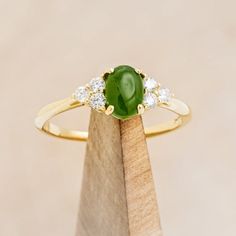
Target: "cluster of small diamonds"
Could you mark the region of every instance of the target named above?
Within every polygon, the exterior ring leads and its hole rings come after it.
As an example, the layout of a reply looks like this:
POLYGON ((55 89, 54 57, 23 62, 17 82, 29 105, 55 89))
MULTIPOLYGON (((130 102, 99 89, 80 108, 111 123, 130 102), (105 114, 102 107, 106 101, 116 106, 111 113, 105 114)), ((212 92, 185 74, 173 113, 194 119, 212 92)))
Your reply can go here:
MULTIPOLYGON (((78 87, 73 95, 75 99, 76 100, 82 104, 86 104, 90 106, 92 108, 98 111, 105 111, 106 99, 104 95, 105 83, 104 79, 101 77, 96 77, 98 78, 93 78, 90 82, 90 83, 85 86, 78 87)), ((145 91, 143 100, 143 104, 145 108, 146 109, 150 109, 154 108, 159 104, 167 104, 171 101, 172 95, 169 89, 165 88, 160 88, 160 85, 154 78, 146 77, 143 79, 144 89, 145 91)))
POLYGON ((88 85, 77 88, 74 94, 74 96, 75 100, 76 100, 82 104, 87 104, 94 109, 98 111, 102 111, 105 110, 106 99, 103 92, 105 88, 105 82, 103 78, 99 77, 92 79, 88 85))
POLYGON ((172 95, 169 89, 165 88, 160 88, 160 84, 154 79, 149 77, 148 78, 144 78, 143 82, 144 84, 145 93, 144 95, 143 104, 146 109, 150 109, 155 108, 156 105, 160 103, 168 104, 170 102, 172 95))

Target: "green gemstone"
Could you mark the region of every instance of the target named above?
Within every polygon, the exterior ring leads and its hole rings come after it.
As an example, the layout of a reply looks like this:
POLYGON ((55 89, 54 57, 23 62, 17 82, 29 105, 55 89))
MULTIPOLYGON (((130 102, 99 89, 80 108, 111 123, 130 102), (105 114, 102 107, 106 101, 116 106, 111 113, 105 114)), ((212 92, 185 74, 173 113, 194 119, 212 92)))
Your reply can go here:
POLYGON ((105 78, 106 85, 105 90, 105 94, 107 102, 107 106, 112 105, 114 106, 114 110, 112 114, 115 117, 119 119, 127 119, 132 117, 138 114, 137 108, 139 104, 142 104, 144 93, 143 81, 141 75, 136 72, 134 68, 129 66, 123 65, 115 68, 113 72, 107 75, 105 78))

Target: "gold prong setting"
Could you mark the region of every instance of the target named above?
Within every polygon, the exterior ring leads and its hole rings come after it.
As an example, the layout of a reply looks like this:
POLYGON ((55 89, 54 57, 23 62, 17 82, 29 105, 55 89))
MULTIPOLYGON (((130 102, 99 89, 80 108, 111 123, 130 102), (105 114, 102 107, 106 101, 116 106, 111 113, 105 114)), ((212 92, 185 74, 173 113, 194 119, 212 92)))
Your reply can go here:
POLYGON ((141 69, 137 68, 135 68, 135 72, 141 76, 143 80, 146 76, 147 75, 143 73, 141 69))
POLYGON ((142 73, 141 69, 137 68, 135 68, 135 71, 136 73, 141 75, 142 73))
MULTIPOLYGON (((83 105, 87 105, 99 112, 103 112, 107 115, 111 115, 114 111, 115 107, 112 105, 107 105, 107 101, 104 93, 106 84, 105 79, 106 81, 106 76, 114 72, 113 67, 99 77, 92 78, 89 83, 84 86, 78 87, 72 95, 73 100, 83 105)), ((135 72, 139 74, 142 77, 144 89, 144 94, 142 103, 137 106, 137 111, 139 115, 143 114, 145 110, 153 109, 157 106, 162 104, 167 105, 169 104, 173 95, 168 88, 162 88, 160 84, 153 78, 146 75, 139 69, 135 69, 135 72)))
POLYGON ((137 108, 139 116, 140 115, 141 115, 145 112, 145 108, 143 104, 139 104, 137 108))
POLYGON ((114 110, 114 106, 112 105, 110 105, 106 108, 105 113, 107 115, 111 115, 112 114, 114 110))
POLYGON ((110 74, 114 72, 114 68, 109 68, 111 69, 107 72, 110 74))

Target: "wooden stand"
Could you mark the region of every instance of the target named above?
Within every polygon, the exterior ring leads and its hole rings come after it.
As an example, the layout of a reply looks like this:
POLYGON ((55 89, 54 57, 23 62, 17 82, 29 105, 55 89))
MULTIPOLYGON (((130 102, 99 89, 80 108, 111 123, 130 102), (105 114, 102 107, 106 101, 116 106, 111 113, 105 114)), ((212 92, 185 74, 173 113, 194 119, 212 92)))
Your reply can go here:
POLYGON ((162 235, 156 197, 151 169, 141 117, 139 116, 127 121, 120 121, 109 116, 92 111, 90 120, 89 135, 85 160, 83 180, 76 236, 158 236, 162 235))

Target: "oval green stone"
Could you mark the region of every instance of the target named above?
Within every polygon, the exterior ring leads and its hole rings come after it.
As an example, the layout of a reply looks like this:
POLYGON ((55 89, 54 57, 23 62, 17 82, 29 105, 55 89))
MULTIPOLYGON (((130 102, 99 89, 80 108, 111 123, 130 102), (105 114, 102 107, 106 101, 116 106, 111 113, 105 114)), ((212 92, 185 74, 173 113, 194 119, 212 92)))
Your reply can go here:
POLYGON ((112 114, 115 117, 119 119, 127 119, 138 114, 137 108, 139 104, 142 104, 144 93, 143 81, 141 75, 136 72, 134 68, 129 66, 123 65, 115 68, 114 71, 105 78, 106 85, 105 90, 105 94, 107 102, 107 106, 112 105, 114 106, 114 110, 112 114))

